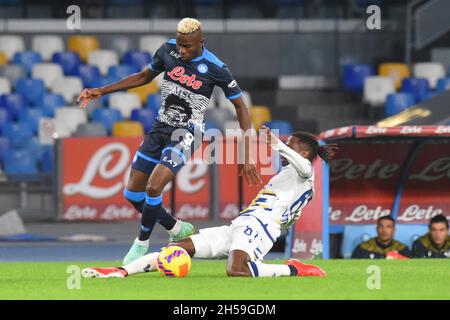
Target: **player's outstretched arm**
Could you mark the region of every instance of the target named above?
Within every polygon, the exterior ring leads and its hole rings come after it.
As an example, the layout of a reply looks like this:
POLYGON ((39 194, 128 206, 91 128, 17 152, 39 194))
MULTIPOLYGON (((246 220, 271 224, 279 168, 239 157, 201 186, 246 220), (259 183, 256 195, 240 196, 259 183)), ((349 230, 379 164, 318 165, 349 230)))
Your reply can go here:
POLYGON ((267 142, 273 149, 278 151, 292 166, 296 169, 300 176, 305 177, 310 177, 312 173, 312 167, 310 161, 295 151, 290 148, 271 132, 269 128, 262 126, 261 129, 262 129, 267 142))
POLYGON ((119 91, 137 87, 144 85, 151 82, 158 74, 147 67, 141 71, 130 75, 115 83, 99 88, 92 88, 84 89, 81 93, 77 99, 76 103, 81 105, 78 106, 83 109, 86 108, 90 101, 97 99, 107 94, 119 91))
POLYGON ((250 123, 250 119, 247 108, 241 96, 237 98, 230 100, 233 104, 235 108, 240 127, 244 133, 244 141, 245 159, 244 164, 239 164, 239 176, 245 175, 244 176, 248 184, 251 185, 253 182, 256 186, 263 182, 257 170, 256 166, 253 162, 250 155, 250 141, 249 136, 245 134, 251 127, 250 123))

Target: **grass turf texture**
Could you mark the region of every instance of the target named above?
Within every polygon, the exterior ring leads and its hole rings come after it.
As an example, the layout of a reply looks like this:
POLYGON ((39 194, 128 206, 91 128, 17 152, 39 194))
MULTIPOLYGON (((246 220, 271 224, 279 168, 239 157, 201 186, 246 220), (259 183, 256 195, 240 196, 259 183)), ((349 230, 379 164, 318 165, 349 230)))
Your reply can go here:
POLYGON ((450 299, 450 275, 449 260, 409 260, 405 261, 379 260, 325 260, 313 262, 328 272, 326 278, 228 278, 225 273, 226 261, 194 261, 189 275, 185 278, 164 278, 156 272, 137 275, 124 279, 81 279, 81 289, 68 290, 66 284, 71 274, 67 273, 67 266, 77 265, 81 268, 89 266, 115 266, 117 262, 97 262, 91 263, 79 262, 31 263, 0 263, 0 299, 184 299, 188 300, 203 299, 372 299, 450 299), (379 266, 381 273, 381 288, 377 290, 369 290, 366 285, 370 275, 366 269, 373 264, 379 266))

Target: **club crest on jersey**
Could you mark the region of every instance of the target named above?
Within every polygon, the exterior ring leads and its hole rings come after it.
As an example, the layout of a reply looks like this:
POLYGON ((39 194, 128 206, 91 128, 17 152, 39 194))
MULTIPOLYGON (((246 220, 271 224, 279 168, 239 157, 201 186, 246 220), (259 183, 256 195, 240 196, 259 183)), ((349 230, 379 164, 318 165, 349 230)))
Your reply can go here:
POLYGON ((185 75, 185 70, 182 66, 178 66, 173 69, 173 70, 166 74, 173 80, 179 82, 186 85, 187 86, 197 90, 198 89, 203 85, 202 81, 198 80, 196 80, 196 75, 194 74, 190 76, 186 74, 185 75))
POLYGON ((204 74, 208 72, 208 68, 206 64, 199 64, 197 67, 198 72, 202 73, 203 74, 204 74))

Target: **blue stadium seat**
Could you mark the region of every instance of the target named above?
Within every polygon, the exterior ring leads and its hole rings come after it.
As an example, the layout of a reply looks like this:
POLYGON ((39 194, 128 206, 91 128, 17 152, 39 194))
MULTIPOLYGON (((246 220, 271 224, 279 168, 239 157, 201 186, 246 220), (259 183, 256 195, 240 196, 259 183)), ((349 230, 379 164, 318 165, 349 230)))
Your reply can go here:
POLYGON ((18 116, 21 109, 26 107, 26 98, 22 95, 18 93, 13 93, 11 94, 7 94, 0 96, 0 106, 4 108, 8 111, 10 120, 14 121, 18 119, 18 116))
POLYGON ((46 91, 44 82, 40 79, 18 79, 16 86, 16 91, 21 94, 27 99, 27 103, 31 105, 37 105, 41 97, 46 91))
POLYGON ((396 224, 396 226, 395 239, 403 243, 409 247, 409 249, 412 249, 412 245, 415 240, 428 232, 428 226, 424 224, 396 224))
POLYGON ((109 67, 108 72, 108 77, 113 79, 120 80, 125 77, 131 74, 139 71, 140 69, 133 65, 129 64, 120 64, 122 65, 118 65, 109 67))
POLYGON ((131 113, 131 120, 141 122, 144 128, 144 131, 147 132, 151 129, 155 120, 156 116, 153 112, 153 111, 149 109, 145 109, 137 108, 138 109, 133 109, 131 113))
POLYGON ((290 123, 286 121, 278 120, 274 120, 264 123, 265 127, 266 125, 270 130, 277 129, 279 130, 279 135, 282 136, 288 136, 292 134, 292 127, 290 123))
POLYGON ((161 97, 159 93, 155 94, 151 94, 147 96, 147 99, 146 108, 150 109, 156 115, 158 114, 160 106, 160 97, 161 97))
POLYGON ((26 108, 21 110, 19 114, 19 121, 23 123, 28 125, 31 128, 34 135, 37 135, 39 127, 39 122, 40 118, 44 116, 44 113, 42 109, 38 108, 26 108))
POLYGON ((78 53, 74 52, 56 52, 58 53, 54 53, 52 58, 52 62, 57 63, 61 65, 66 76, 77 76, 78 72, 78 69, 81 63, 80 57, 79 57, 78 53))
POLYGON ((388 96, 385 103, 385 115, 387 116, 391 116, 396 114, 402 111, 411 106, 415 105, 415 98, 412 94, 402 92, 404 93, 396 93, 388 95, 388 96))
MULTIPOLYGON (((117 81, 118 80, 110 77, 98 77, 93 83, 93 87, 97 87, 96 88, 105 86, 113 83, 117 81)), ((110 95, 106 95, 102 97, 101 98, 102 102, 104 106, 110 105, 109 104, 109 99, 110 95)))
POLYGON ((41 97, 38 103, 38 107, 43 110, 43 115, 47 117, 54 117, 55 113, 55 109, 59 107, 64 107, 66 104, 63 96, 58 94, 48 93, 47 93, 42 96, 41 97))
POLYGON ((24 148, 29 142, 33 136, 33 132, 29 125, 25 123, 20 123, 10 122, 5 125, 3 132, 3 135, 10 140, 10 146, 13 148, 24 148))
POLYGON ((443 92, 447 90, 450 90, 450 77, 446 77, 448 78, 443 78, 438 80, 436 90, 438 93, 443 92))
POLYGON ((99 109, 94 109, 92 113, 92 117, 93 121, 99 122, 103 124, 107 130, 110 136, 112 132, 112 128, 114 123, 122 120, 123 119, 121 114, 119 110, 115 109, 103 109, 97 108, 99 109))
POLYGON ((99 69, 97 66, 87 64, 83 64, 79 66, 78 71, 78 75, 81 79, 83 83, 84 87, 93 87, 93 85, 96 80, 96 79, 101 77, 99 69))
POLYGON ((355 92, 362 91, 364 84, 364 80, 365 78, 374 74, 374 70, 370 65, 366 64, 344 64, 343 77, 344 87, 348 90, 355 92))
POLYGON ((44 146, 42 155, 41 156, 39 160, 40 168, 42 172, 48 174, 52 174, 54 169, 54 151, 53 146, 44 146))
POLYGON ((9 114, 7 110, 3 108, 0 108, 0 135, 4 134, 3 133, 3 129, 4 127, 10 120, 9 114))
POLYGON ((366 241, 376 236, 376 225, 345 225, 343 235, 342 250, 342 254, 344 258, 350 258, 354 249, 362 242, 366 241))
POLYGON ((147 52, 143 51, 131 50, 130 50, 125 53, 123 60, 124 65, 125 64, 132 65, 139 69, 140 70, 152 62, 152 58, 150 54, 147 52))
POLYGON ((7 153, 8 153, 10 146, 9 141, 8 139, 4 137, 0 137, 0 163, 2 163, 4 162, 4 158, 7 153))
POLYGON ((22 150, 11 150, 5 155, 4 166, 4 170, 7 175, 14 175, 18 174, 33 175, 37 174, 38 172, 37 164, 35 160, 28 151, 22 150))
POLYGON ((412 77, 403 79, 401 87, 401 91, 404 92, 410 93, 415 96, 416 102, 420 102, 424 100, 427 96, 430 89, 429 84, 427 80, 423 78, 410 78, 412 77))
POLYGON ((39 53, 35 51, 23 51, 21 52, 16 52, 13 57, 13 63, 16 64, 24 66, 29 76, 31 74, 32 68, 34 64, 41 63, 42 59, 39 53))

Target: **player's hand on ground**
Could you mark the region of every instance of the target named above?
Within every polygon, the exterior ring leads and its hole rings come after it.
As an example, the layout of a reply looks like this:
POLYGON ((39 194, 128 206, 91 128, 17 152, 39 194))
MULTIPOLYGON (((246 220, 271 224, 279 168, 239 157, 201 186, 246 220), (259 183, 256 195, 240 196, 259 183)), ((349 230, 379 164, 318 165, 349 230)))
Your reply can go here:
POLYGON ((258 186, 258 185, 262 183, 262 180, 255 164, 251 163, 246 163, 248 164, 240 164, 238 165, 239 171, 239 176, 244 176, 246 180, 247 184, 251 185, 254 184, 258 186))
POLYGON ((92 88, 88 89, 84 89, 79 96, 75 102, 80 105, 78 106, 82 109, 86 108, 90 101, 100 98, 102 95, 101 90, 98 88, 92 88))

